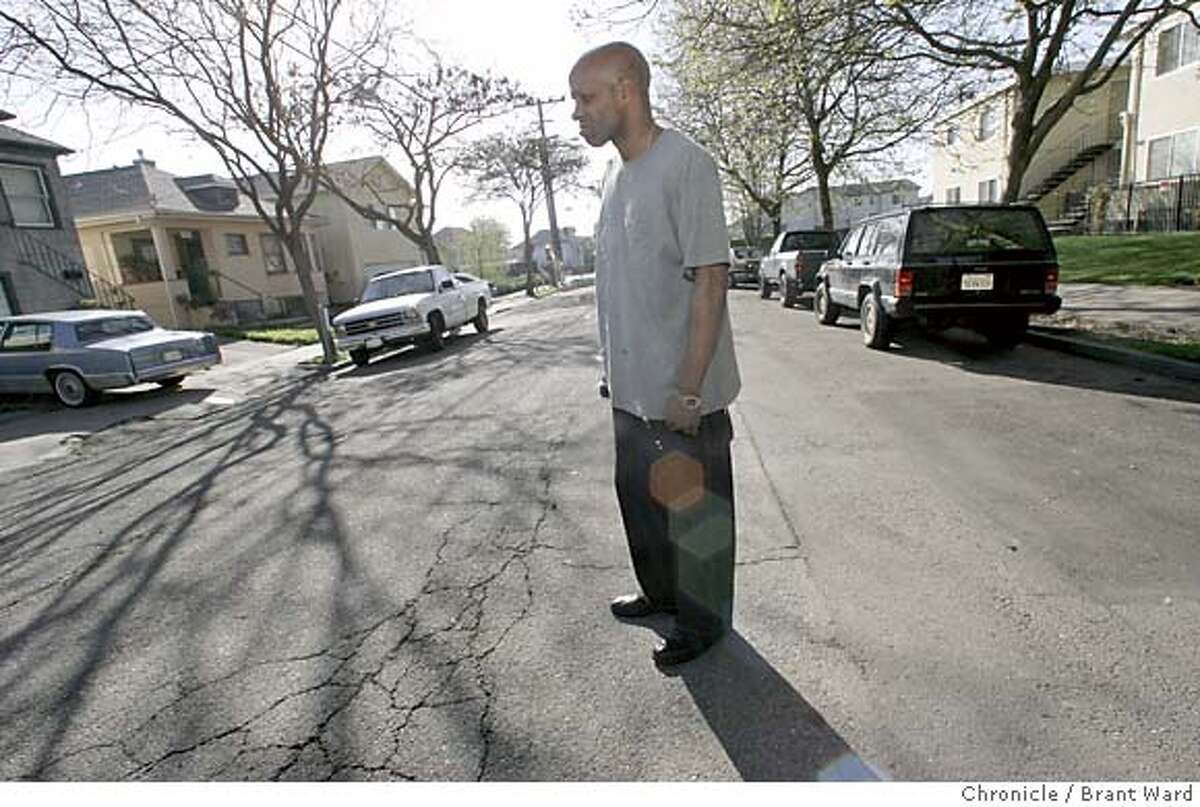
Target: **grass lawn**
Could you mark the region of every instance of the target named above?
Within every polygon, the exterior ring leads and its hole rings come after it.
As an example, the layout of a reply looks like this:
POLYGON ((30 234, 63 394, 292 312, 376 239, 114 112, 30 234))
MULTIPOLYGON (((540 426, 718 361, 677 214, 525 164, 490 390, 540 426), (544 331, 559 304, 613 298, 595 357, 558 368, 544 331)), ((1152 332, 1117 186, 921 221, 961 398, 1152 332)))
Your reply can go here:
POLYGON ((1127 285, 1163 286, 1178 285, 1200 286, 1200 232, 1117 236, 1068 236, 1054 239, 1060 263, 1060 282, 1088 282, 1127 285))
POLYGON ((218 335, 233 339, 265 342, 277 344, 302 346, 319 342, 319 337, 315 328, 309 327, 257 327, 243 328, 224 326, 219 326, 210 330, 218 335))

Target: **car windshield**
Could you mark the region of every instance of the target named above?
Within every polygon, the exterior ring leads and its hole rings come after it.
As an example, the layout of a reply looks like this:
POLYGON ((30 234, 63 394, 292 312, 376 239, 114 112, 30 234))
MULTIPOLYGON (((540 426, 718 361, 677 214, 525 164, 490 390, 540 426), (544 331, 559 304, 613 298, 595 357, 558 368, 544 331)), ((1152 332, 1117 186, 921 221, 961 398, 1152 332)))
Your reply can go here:
POLYGON ((828 232, 791 232, 786 235, 781 246, 781 252, 802 251, 829 251, 834 245, 835 234, 828 232))
POLYGON ((1028 209, 1000 209, 990 208, 972 209, 953 208, 916 211, 912 214, 909 227, 910 237, 909 254, 921 256, 932 256, 1026 251, 1049 252, 1050 248, 1046 233, 1035 211, 1028 209))
POLYGON ((362 302, 368 302, 387 298, 419 293, 429 293, 434 291, 433 278, 431 271, 421 271, 383 277, 374 279, 369 282, 363 293, 362 302))
POLYGON ((154 328, 154 324, 148 317, 126 316, 121 316, 87 321, 75 325, 77 340, 82 344, 138 333, 149 331, 154 328))

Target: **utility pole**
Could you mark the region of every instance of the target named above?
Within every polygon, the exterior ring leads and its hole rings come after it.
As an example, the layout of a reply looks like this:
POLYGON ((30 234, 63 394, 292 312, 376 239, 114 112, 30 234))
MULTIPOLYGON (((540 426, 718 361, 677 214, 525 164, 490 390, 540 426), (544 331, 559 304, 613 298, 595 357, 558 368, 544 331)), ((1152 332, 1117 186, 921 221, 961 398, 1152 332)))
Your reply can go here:
MULTIPOLYGON (((553 185, 549 161, 549 155, 543 110, 543 99, 537 99, 540 132, 539 149, 549 222, 552 248, 556 266, 552 266, 551 271, 556 284, 560 283, 559 271, 562 266, 562 247, 553 192, 553 185)), ((555 103, 562 102, 563 98, 547 99, 546 103, 555 103)))

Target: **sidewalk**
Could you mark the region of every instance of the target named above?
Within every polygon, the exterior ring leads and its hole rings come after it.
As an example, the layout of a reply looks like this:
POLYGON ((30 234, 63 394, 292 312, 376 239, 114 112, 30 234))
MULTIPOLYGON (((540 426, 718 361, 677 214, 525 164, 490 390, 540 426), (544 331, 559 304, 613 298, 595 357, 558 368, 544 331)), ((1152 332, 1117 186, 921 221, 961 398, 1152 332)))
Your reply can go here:
POLYGON ((1109 337, 1185 345, 1200 343, 1200 288, 1125 286, 1090 284, 1060 284, 1063 307, 1056 315, 1033 317, 1027 342, 1079 356, 1136 367, 1151 372, 1191 381, 1200 381, 1200 362, 1183 360, 1146 351, 1135 343, 1113 342, 1109 337))
POLYGON ((1035 317, 1034 324, 1090 330, 1117 335, 1174 340, 1187 339, 1200 341, 1200 289, 1184 287, 1150 287, 1095 284, 1062 284, 1058 290, 1064 301, 1061 311, 1050 317, 1035 317))

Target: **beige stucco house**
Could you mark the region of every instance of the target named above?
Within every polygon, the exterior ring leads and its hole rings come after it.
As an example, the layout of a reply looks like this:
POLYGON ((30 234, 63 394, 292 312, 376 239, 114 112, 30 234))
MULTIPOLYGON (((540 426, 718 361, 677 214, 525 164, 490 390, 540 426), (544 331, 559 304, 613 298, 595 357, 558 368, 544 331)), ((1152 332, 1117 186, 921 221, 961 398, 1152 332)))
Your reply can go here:
MULTIPOLYGON (((382 270, 421 265, 424 261, 420 250, 389 222, 365 218, 330 190, 321 190, 314 201, 312 212, 321 218, 321 225, 314 233, 324 257, 330 298, 334 305, 346 305, 357 300, 370 277, 382 270)), ((338 188, 362 206, 370 207, 392 218, 402 218, 403 208, 412 202, 413 192, 406 180, 381 156, 364 158, 328 164, 325 169, 338 188)))
MULTIPOLYGON (((1076 213, 1083 191, 1092 184, 1118 179, 1121 163, 1122 117, 1126 109, 1129 84, 1129 68, 1123 65, 1099 90, 1077 99, 1038 150, 1021 183, 1020 198, 1038 203, 1049 220, 1076 213)), ((931 173, 934 201, 940 203, 1000 201, 1007 182, 1007 156, 1010 140, 1015 91, 1008 86, 977 99, 943 119, 936 127, 931 155, 931 173)), ((1059 98, 1075 74, 1068 72, 1053 76, 1041 104, 1047 106, 1059 98)))
MULTIPOLYGON (((64 176, 87 269, 95 277, 120 286, 133 297, 136 305, 167 327, 203 327, 220 322, 237 323, 306 314, 301 286, 293 264, 280 242, 230 180, 210 175, 176 177, 140 156, 132 165, 64 176)), ((321 221, 314 216, 307 237, 314 264, 313 283, 320 300, 326 296, 322 255, 311 233, 321 221)))
POLYGON ((1193 174, 1200 174, 1200 29, 1185 12, 1167 19, 1139 45, 1132 58, 1130 86, 1126 111, 1124 140, 1126 159, 1122 167, 1122 184, 1156 181, 1193 174))

